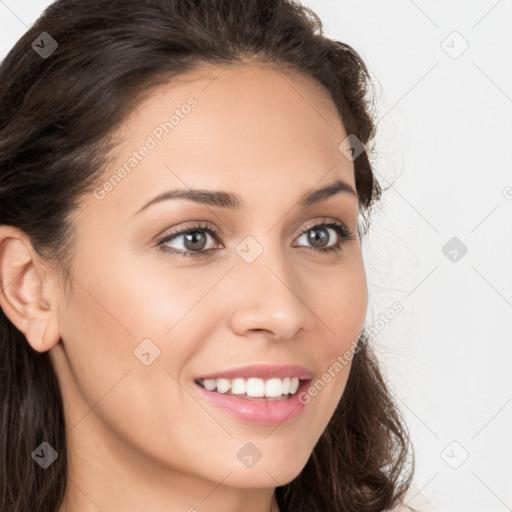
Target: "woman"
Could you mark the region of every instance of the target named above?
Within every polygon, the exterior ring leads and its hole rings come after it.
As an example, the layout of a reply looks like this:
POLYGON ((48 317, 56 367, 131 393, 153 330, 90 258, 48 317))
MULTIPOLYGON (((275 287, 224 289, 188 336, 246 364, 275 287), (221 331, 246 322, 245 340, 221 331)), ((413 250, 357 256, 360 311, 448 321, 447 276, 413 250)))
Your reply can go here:
POLYGON ((222 511, 282 512, 381 511, 401 506, 412 479, 407 431, 382 378, 363 328, 369 299, 361 247, 371 209, 382 193, 370 166, 367 148, 375 132, 368 70, 358 54, 346 44, 326 38, 315 13, 291 0, 56 0, 12 49, 0 68, 0 355, 2 422, 0 509, 4 511, 222 511))

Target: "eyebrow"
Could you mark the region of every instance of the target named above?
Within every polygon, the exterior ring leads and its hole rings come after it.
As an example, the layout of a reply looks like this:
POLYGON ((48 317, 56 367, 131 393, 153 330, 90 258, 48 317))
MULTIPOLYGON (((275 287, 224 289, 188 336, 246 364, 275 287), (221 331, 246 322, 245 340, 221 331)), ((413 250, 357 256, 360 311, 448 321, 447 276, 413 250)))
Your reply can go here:
MULTIPOLYGON (((237 194, 221 191, 214 191, 198 189, 177 189, 163 192, 152 199, 142 206, 134 215, 137 215, 152 205, 162 201, 174 199, 187 199, 197 203, 217 207, 238 210, 243 206, 243 201, 237 194)), ((339 193, 347 193, 357 198, 357 193, 352 186, 345 182, 339 179, 326 186, 304 193, 299 202, 299 206, 303 208, 325 200, 339 193)))

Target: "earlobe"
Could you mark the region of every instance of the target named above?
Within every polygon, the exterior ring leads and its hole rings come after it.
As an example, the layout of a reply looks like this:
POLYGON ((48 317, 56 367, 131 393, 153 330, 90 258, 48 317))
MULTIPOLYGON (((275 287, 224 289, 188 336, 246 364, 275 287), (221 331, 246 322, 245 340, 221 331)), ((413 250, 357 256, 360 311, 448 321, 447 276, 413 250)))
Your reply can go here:
POLYGON ((33 250, 28 237, 23 231, 11 226, 0 226, 0 306, 6 315, 16 328, 24 334, 28 342, 35 351, 42 352, 48 350, 58 343, 60 336, 55 305, 57 297, 52 292, 51 281, 46 280, 43 272, 44 268, 36 261, 37 255, 33 250))

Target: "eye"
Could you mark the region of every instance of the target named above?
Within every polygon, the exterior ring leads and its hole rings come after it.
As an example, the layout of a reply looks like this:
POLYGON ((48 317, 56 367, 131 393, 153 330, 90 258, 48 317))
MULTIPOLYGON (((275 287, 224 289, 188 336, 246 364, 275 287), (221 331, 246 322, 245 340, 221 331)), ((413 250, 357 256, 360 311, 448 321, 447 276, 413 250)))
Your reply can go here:
MULTIPOLYGON (((201 257, 205 257, 210 256, 213 251, 219 249, 211 246, 208 249, 208 236, 219 242, 220 236, 217 230, 205 224, 197 224, 177 230, 169 235, 158 241, 158 246, 163 252, 182 256, 201 257), (178 242, 175 247, 171 247, 171 242, 178 242)), ((341 250, 342 246, 345 241, 357 239, 357 235, 353 234, 343 223, 336 221, 313 224, 301 232, 297 240, 312 244, 311 247, 304 246, 306 249, 320 253, 337 252, 341 250), (335 239, 335 243, 329 245, 330 239, 335 239)), ((293 247, 303 247, 303 246, 294 244, 293 247)))
POLYGON ((309 248, 318 252, 337 252, 341 250, 344 242, 349 240, 353 240, 357 238, 343 223, 334 221, 313 225, 304 230, 297 240, 302 240, 313 245, 309 248), (329 241, 333 238, 336 239, 336 235, 338 239, 334 244, 329 245, 329 241))
POLYGON ((158 243, 164 252, 178 254, 184 256, 203 257, 209 255, 213 248, 206 249, 208 236, 218 240, 218 231, 204 224, 197 225, 189 226, 181 229, 162 239, 158 243), (169 248, 171 241, 179 240, 178 248, 169 248))

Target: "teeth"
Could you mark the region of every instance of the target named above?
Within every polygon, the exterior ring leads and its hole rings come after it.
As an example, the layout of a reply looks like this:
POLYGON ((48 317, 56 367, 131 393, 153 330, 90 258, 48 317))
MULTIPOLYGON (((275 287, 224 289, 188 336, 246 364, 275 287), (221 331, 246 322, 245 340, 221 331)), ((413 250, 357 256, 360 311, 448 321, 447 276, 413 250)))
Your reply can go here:
POLYGON ((261 397, 265 396, 265 387, 263 379, 257 378, 249 378, 247 381, 246 390, 246 394, 251 397, 261 397))
POLYGON ((279 378, 273 378, 271 379, 266 381, 265 384, 265 396, 270 397, 277 397, 282 395, 282 380, 279 378))
POLYGON ((231 381, 227 379, 218 379, 217 378, 216 383, 217 392, 221 393, 225 393, 230 390, 231 386, 231 381))
POLYGON ((297 377, 287 377, 283 379, 277 378, 273 378, 266 380, 259 378, 251 378, 247 379, 241 378, 236 378, 231 380, 222 378, 218 379, 199 379, 199 383, 206 389, 210 391, 216 391, 223 394, 229 393, 230 394, 241 395, 245 394, 250 397, 265 397, 272 398, 290 394, 292 395, 296 393, 300 382, 297 377))
POLYGON ((242 378, 236 378, 231 381, 231 392, 234 394, 245 394, 246 392, 246 386, 247 388, 246 381, 242 378))
POLYGON ((216 389, 216 380, 214 379, 207 379, 203 381, 203 384, 206 389, 212 391, 216 389))

